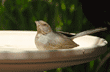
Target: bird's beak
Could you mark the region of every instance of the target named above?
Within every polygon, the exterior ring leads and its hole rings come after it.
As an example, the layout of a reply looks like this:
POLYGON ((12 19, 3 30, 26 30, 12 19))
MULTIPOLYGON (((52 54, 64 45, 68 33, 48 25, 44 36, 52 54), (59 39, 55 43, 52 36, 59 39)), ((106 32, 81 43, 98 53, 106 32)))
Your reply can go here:
POLYGON ((38 26, 40 25, 39 21, 35 21, 37 27, 38 26))

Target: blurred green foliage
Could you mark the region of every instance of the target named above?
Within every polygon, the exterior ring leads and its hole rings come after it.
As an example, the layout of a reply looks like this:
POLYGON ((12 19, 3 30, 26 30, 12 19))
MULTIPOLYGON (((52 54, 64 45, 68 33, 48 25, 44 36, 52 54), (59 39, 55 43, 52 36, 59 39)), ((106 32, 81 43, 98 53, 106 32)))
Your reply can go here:
POLYGON ((47 22, 51 25, 52 29, 57 31, 60 30, 72 32, 76 32, 81 30, 83 25, 87 24, 88 22, 88 21, 84 15, 82 11, 81 4, 77 1, 79 0, 72 0, 74 1, 68 0, 69 1, 63 0, 55 0, 57 1, 51 0, 14 0, 12 1, 6 0, 3 7, 2 3, 1 1, 0 10, 0 29, 3 30, 8 30, 6 29, 15 30, 36 30, 36 27, 34 21, 39 20, 43 20, 47 22))
MULTIPOLYGON (((78 32, 80 31, 94 28, 94 27, 87 19, 84 15, 82 11, 81 3, 77 0, 6 0, 4 4, 5 5, 2 5, 2 1, 0 1, 0 30, 36 30, 35 20, 43 20, 50 24, 53 30, 59 31, 60 30, 68 32, 78 32)), ((94 63, 96 67, 98 65, 93 62, 95 61, 92 61, 85 64, 78 65, 64 68, 60 68, 47 71, 44 72, 74 72, 91 72, 95 70, 94 65, 94 63)))

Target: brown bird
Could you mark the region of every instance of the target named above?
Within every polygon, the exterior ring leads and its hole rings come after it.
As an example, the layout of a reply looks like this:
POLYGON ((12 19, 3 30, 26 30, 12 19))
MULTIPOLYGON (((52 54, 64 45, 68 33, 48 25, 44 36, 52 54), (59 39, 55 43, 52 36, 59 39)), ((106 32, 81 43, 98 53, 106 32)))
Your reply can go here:
POLYGON ((108 28, 98 28, 93 30, 89 30, 82 32, 79 33, 74 36, 70 37, 66 36, 67 35, 73 35, 68 32, 64 32, 58 31, 60 32, 54 32, 51 28, 49 24, 41 20, 39 21, 35 21, 37 28, 37 34, 35 38, 35 42, 36 46, 39 50, 49 50, 62 49, 66 49, 73 48, 79 46, 79 45, 74 42, 73 39, 77 37, 82 36, 89 34, 91 34, 97 32, 106 30, 108 28))

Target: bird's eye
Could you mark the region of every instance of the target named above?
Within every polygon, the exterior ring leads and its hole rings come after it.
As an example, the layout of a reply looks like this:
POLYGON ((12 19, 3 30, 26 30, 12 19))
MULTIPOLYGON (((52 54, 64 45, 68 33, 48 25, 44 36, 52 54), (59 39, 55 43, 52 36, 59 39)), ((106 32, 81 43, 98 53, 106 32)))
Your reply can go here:
POLYGON ((46 24, 42 24, 45 26, 46 26, 46 24))

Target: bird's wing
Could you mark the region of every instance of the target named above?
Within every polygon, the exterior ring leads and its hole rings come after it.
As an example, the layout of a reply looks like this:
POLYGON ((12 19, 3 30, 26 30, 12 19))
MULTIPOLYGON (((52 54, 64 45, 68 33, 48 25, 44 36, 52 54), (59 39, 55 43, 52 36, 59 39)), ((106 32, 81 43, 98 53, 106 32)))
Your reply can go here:
POLYGON ((74 33, 65 32, 61 31, 57 31, 57 33, 60 33, 68 36, 69 35, 74 36, 76 34, 74 33))
POLYGON ((66 36, 60 33, 53 33, 55 34, 53 38, 54 39, 50 39, 47 44, 48 44, 49 47, 55 49, 65 49, 72 48, 80 45, 77 44, 66 36))

